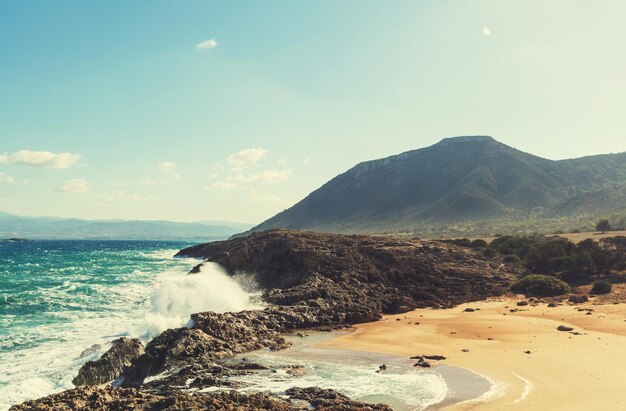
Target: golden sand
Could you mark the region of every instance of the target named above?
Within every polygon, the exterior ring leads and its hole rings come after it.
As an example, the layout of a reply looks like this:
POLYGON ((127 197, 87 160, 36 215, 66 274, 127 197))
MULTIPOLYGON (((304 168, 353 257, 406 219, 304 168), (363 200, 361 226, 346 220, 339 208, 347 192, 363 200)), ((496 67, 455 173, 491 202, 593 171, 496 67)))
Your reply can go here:
POLYGON ((401 315, 388 316, 377 322, 357 325, 353 332, 321 343, 319 347, 375 352, 408 356, 428 354, 439 354, 448 358, 441 363, 470 369, 491 379, 494 384, 491 397, 450 407, 455 410, 626 410, 626 303, 594 305, 592 299, 589 303, 548 308, 546 302, 533 306, 517 307, 516 302, 522 300, 512 297, 467 304, 446 310, 420 309, 401 315), (559 325, 571 326, 579 335, 556 330, 559 325), (463 312, 468 307, 479 309, 473 312, 463 312))

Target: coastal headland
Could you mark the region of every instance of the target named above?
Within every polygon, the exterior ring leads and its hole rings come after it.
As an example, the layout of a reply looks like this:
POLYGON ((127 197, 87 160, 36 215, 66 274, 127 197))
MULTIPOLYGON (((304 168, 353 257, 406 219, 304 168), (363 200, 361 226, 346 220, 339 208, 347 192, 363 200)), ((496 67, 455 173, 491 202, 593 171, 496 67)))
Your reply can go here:
MULTIPOLYGON (((74 382, 78 388, 15 406, 11 410, 83 409, 96 410, 125 409, 156 410, 193 409, 258 409, 299 410, 305 407, 316 409, 387 410, 389 406, 354 401, 339 392, 314 387, 289 389, 282 393, 244 393, 237 390, 245 387, 233 377, 264 372, 298 374, 295 364, 275 369, 234 356, 261 349, 282 350, 291 344, 284 336, 314 330, 323 331, 354 327, 350 334, 325 342, 322 347, 421 357, 415 361, 425 368, 439 363, 465 368, 489 378, 493 388, 478 398, 451 406, 461 409, 496 409, 531 406, 535 409, 577 409, 576 393, 586 389, 587 407, 597 404, 608 410, 617 402, 626 327, 621 316, 623 291, 619 284, 609 296, 598 296, 582 305, 562 302, 567 296, 522 300, 509 294, 513 283, 530 272, 520 263, 486 251, 484 247, 465 247, 445 242, 375 236, 327 234, 278 229, 234 239, 203 244, 181 250, 176 256, 203 259, 188 275, 203 275, 204 266, 218 264, 232 274, 251 274, 262 291, 264 308, 222 313, 210 312, 193 313, 188 326, 167 330, 146 344, 128 337, 116 340, 100 359, 84 364, 74 382)), ((589 291, 587 286, 576 290, 580 298, 589 291)))

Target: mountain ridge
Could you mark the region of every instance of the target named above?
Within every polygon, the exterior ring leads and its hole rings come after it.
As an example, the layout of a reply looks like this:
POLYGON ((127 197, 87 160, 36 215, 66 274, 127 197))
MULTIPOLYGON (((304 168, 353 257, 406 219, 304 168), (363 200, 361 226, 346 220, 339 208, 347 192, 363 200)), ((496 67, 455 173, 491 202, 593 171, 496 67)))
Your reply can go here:
POLYGON ((493 220, 542 212, 546 217, 562 215, 559 205, 568 204, 567 213, 605 211, 619 204, 622 198, 626 199, 626 153, 592 155, 580 158, 560 160, 550 160, 510 147, 489 136, 446 137, 432 146, 408 151, 380 159, 364 161, 333 178, 290 208, 281 212, 245 233, 280 227, 286 228, 336 232, 363 232, 381 230, 396 230, 408 225, 450 223, 493 220), (575 199, 595 193, 600 197, 609 192, 618 193, 609 204, 575 199))
POLYGON ((224 239, 252 225, 249 224, 226 222, 222 224, 208 224, 204 222, 198 222, 188 223, 163 220, 91 220, 75 218, 45 217, 29 217, 0 212, 0 238, 16 237, 34 239, 94 239, 105 240, 109 239, 138 240, 213 240, 224 239))

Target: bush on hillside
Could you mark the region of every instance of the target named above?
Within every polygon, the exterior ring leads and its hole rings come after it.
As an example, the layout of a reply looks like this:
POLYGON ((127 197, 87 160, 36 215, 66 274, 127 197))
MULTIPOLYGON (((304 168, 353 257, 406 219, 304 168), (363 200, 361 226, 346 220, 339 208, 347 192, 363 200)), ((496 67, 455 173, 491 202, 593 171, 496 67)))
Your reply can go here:
POLYGON ((610 282, 603 280, 599 281, 596 281, 593 285, 592 290, 591 288, 590 294, 594 294, 597 295, 602 294, 606 294, 610 293, 612 289, 612 285, 610 282))
POLYGON ((565 294, 571 292, 570 286, 563 281, 553 276, 542 275, 538 275, 528 275, 517 281, 511 286, 511 290, 516 293, 520 293, 526 296, 545 297, 565 294))
POLYGON ((477 240, 473 240, 470 245, 470 248, 486 248, 488 245, 486 241, 481 239, 475 239, 477 240))
POLYGON ((487 248, 483 250, 483 255, 488 258, 494 258, 496 255, 497 254, 495 250, 491 248, 487 248))
POLYGON ((512 255, 506 255, 503 259, 504 262, 506 263, 513 264, 517 264, 521 263, 521 261, 520 257, 514 254, 510 254, 512 255))

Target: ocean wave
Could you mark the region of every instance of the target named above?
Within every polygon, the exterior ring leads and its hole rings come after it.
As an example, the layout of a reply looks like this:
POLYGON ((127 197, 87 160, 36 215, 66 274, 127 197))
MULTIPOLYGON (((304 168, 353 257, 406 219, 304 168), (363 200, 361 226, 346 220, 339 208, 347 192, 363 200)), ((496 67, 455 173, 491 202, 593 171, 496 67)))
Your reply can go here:
POLYGON ((169 273, 161 276, 162 280, 155 289, 150 299, 151 303, 150 311, 146 315, 138 333, 143 340, 148 340, 167 329, 188 325, 191 314, 204 311, 224 312, 260 308, 261 306, 254 302, 254 292, 250 292, 253 287, 246 283, 248 291, 234 278, 230 276, 218 265, 214 263, 205 263, 201 268, 200 273, 190 275, 185 273, 169 273))

